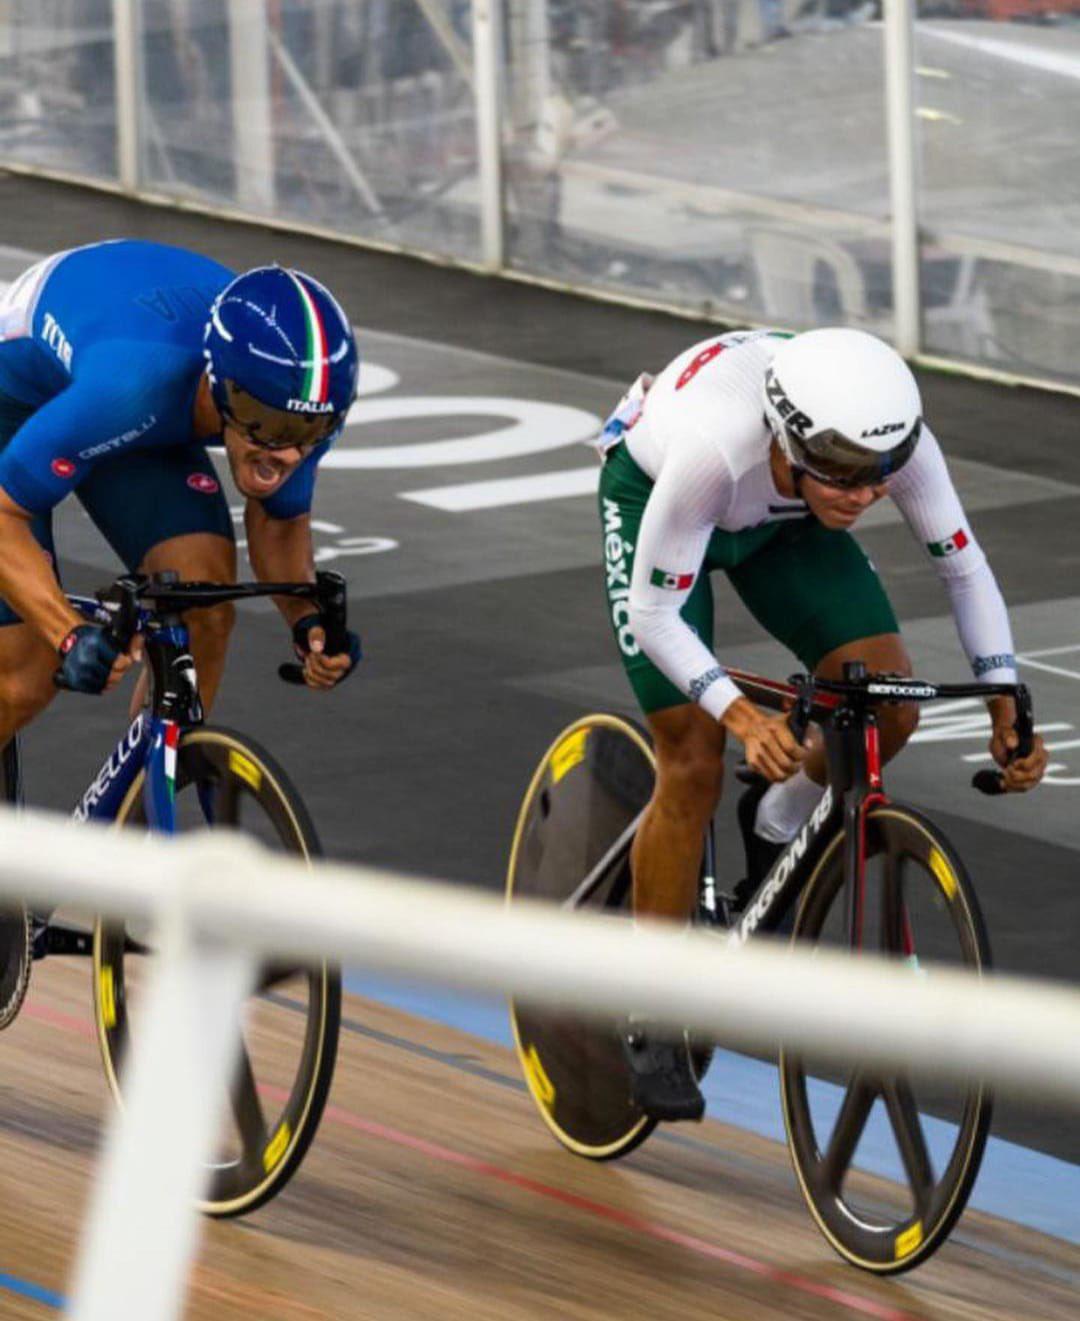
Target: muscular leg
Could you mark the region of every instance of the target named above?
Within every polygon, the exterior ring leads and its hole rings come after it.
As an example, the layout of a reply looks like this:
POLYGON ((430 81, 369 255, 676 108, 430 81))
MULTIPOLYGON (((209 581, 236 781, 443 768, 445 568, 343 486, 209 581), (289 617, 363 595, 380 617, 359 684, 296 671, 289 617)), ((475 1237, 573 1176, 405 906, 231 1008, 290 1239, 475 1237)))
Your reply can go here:
MULTIPOLYGON (((811 740, 812 749, 802 770, 789 780, 772 786, 760 800, 755 820, 755 832, 772 843, 785 842, 793 836, 819 800, 826 777, 826 762, 823 740, 812 731, 811 740)), ((842 679, 843 666, 846 661, 862 660, 870 671, 889 672, 910 676, 911 664, 899 634, 880 634, 845 644, 824 656, 815 669, 816 676, 842 679)), ((912 703, 880 707, 877 712, 882 759, 887 762, 904 746, 918 724, 918 707, 912 703)))
POLYGON ((57 692, 51 676, 58 665, 58 658, 52 647, 29 625, 19 623, 0 627, 0 747, 48 705, 57 692))
MULTIPOLYGON (((147 573, 175 570, 183 580, 233 583, 236 579, 236 550, 231 540, 211 533, 192 533, 162 541, 148 551, 139 567, 140 572, 147 573)), ((223 674, 228 640, 234 622, 235 608, 231 603, 187 612, 186 618, 204 706, 209 712, 223 674)))
MULTIPOLYGON (((897 634, 880 634, 846 644, 825 655, 814 669, 818 677, 841 679, 845 661, 862 660, 869 671, 896 673, 910 678, 912 666, 901 636, 897 634)), ((882 760, 887 763, 902 749, 918 725, 919 709, 916 703, 880 706, 877 711, 882 760)), ((820 784, 825 782, 825 748, 819 744, 807 759, 806 768, 811 779, 820 784)))
POLYGON ((696 704, 666 708, 647 716, 653 737, 658 767, 656 786, 634 841, 632 856, 635 914, 687 920, 694 906, 705 830, 715 810, 721 793, 725 730, 696 704))

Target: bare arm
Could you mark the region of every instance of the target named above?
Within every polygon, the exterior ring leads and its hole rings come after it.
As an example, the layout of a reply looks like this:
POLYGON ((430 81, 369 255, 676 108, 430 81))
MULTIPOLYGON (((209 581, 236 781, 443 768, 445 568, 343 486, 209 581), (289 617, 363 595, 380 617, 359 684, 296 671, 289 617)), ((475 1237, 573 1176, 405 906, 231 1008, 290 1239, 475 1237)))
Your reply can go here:
MULTIPOLYGON (((259 501, 248 499, 245 511, 245 523, 248 539, 248 553, 258 579, 265 582, 315 582, 314 558, 309 515, 303 514, 291 519, 276 519, 269 516, 259 501)), ((273 597, 274 601, 290 628, 300 619, 314 611, 310 601, 288 597, 273 597)))
POLYGON ((31 530, 32 514, 14 502, 0 487, 0 595, 55 648, 59 645, 72 629, 83 622, 63 595, 47 556, 35 540, 31 530))
MULTIPOLYGON (((314 559, 309 516, 305 514, 289 519, 275 519, 269 516, 258 501, 248 500, 245 512, 249 557, 260 581, 315 581, 314 559)), ((351 665, 348 653, 324 655, 325 633, 321 626, 315 626, 307 635, 307 645, 310 649, 304 657, 304 679, 310 688, 330 689, 348 673, 351 665)), ((314 612, 313 602, 289 597, 274 597, 275 602, 291 630, 298 621, 314 612)))

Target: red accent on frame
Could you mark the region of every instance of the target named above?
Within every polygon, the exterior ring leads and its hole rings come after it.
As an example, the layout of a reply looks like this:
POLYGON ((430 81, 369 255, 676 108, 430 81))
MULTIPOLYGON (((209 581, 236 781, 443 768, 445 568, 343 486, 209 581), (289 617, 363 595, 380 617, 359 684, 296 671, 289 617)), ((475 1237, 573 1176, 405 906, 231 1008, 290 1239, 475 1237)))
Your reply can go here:
MULTIPOLYGON (((747 695, 755 700, 754 690, 783 699, 795 700, 797 696, 796 690, 792 685, 780 682, 734 667, 726 667, 728 675, 742 688, 748 689, 747 695)), ((824 692, 814 692, 813 705, 827 711, 835 710, 841 703, 840 695, 824 692)))
POLYGON ((165 721, 164 738, 165 746, 170 749, 176 749, 179 741, 180 729, 179 723, 174 721, 165 721))
POLYGON ((867 724, 865 731, 865 748, 869 783, 872 788, 878 790, 882 789, 881 761, 879 732, 876 724, 867 724))
POLYGON ((904 956, 910 958, 915 952, 914 936, 909 917, 906 905, 902 907, 902 941, 904 956))
MULTIPOLYGON (((862 948, 863 938, 863 921, 865 909, 866 869, 866 819, 870 808, 888 801, 883 793, 870 793, 860 803, 858 830, 858 851, 856 885, 856 897, 852 938, 853 947, 857 949, 862 948)), ((872 726, 867 729, 873 729, 876 744, 876 729, 872 726)))

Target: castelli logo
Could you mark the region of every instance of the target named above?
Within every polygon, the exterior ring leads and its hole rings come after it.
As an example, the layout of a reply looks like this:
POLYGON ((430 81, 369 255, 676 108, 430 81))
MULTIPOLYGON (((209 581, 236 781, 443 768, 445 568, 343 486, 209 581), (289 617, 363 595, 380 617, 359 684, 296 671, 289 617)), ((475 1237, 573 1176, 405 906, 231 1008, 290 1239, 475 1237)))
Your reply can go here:
POLYGON ((214 478, 204 473, 198 472, 189 475, 187 479, 188 487, 201 493, 209 494, 217 493, 220 489, 219 484, 214 478))
POLYGON ((53 460, 50 465, 52 473, 59 478, 66 479, 71 477, 75 474, 76 466, 74 462, 66 458, 58 457, 53 460))

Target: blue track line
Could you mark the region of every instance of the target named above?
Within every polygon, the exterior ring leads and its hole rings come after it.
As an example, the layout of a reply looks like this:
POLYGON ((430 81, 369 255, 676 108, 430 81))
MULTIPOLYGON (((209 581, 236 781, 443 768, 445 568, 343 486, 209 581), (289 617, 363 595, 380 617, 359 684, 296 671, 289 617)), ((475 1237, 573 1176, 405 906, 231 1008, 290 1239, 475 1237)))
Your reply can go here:
MULTIPOLYGON (((991 1136, 969 1206, 1073 1243, 1080 1243, 1080 1166, 991 1136)), ((718 1051, 703 1085, 709 1116, 779 1142, 786 1141, 779 1101, 778 1072, 776 1066, 729 1051, 718 1051)), ((343 979, 347 990, 502 1045, 514 1045, 505 1003, 430 986, 350 974, 343 979)), ((905 1178, 886 1117, 876 1106, 857 1153, 859 1168, 898 1182, 905 1178)), ((831 1084, 811 1081, 811 1108, 820 1126, 838 1109, 843 1090, 831 1084)), ((924 1128, 932 1153, 947 1151, 953 1128, 944 1122, 924 1117, 924 1128)))
POLYGON ((64 1296, 28 1281, 0 1272, 0 1288, 43 1304, 58 1310, 66 1309, 67 1302, 64 1296))

